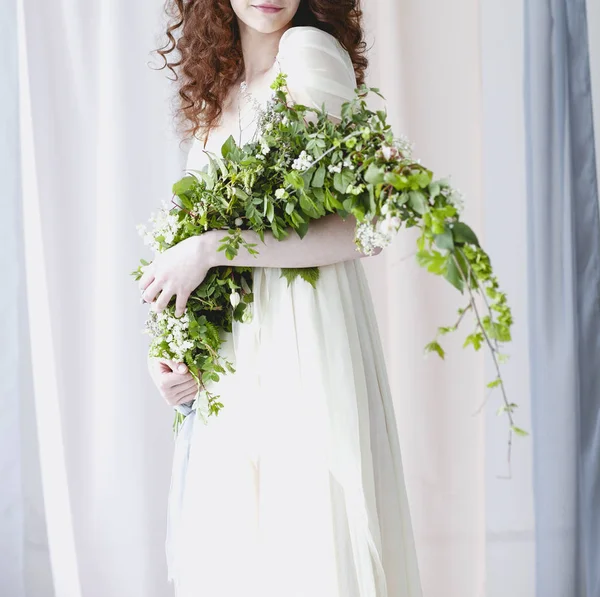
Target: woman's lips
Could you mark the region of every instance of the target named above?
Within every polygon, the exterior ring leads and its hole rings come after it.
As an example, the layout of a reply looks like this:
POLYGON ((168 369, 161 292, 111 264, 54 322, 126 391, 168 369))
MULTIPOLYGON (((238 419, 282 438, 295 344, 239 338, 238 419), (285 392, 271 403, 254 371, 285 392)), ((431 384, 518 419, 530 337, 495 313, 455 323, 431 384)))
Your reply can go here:
POLYGON ((266 4, 261 4, 263 5, 253 5, 253 7, 267 14, 274 14, 283 10, 283 9, 284 8, 266 4))

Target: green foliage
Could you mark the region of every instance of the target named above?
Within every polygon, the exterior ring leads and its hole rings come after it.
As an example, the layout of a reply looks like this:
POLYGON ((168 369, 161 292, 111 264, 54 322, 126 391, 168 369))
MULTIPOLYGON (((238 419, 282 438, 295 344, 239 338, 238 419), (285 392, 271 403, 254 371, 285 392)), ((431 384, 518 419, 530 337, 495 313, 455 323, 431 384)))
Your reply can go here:
MULTIPOLYGON (((487 345, 497 365, 504 357, 498 347, 511 339, 512 315, 505 295, 500 289, 489 259, 471 228, 460 219, 460 201, 446 180, 435 180, 432 172, 413 159, 408 141, 394 138, 385 111, 371 111, 366 104, 366 95, 380 91, 359 86, 353 99, 342 106, 340 122, 334 123, 325 111, 289 103, 285 75, 280 73, 273 83, 274 98, 260 118, 258 139, 240 148, 230 136, 221 147, 220 155, 208 154, 208 164, 202 171, 191 171, 173 185, 175 206, 169 214, 176 217, 175 236, 157 226, 152 234, 159 252, 189 237, 215 228, 224 231, 219 248, 230 261, 242 250, 256 256, 260 248, 244 240, 243 230, 254 230, 262 240, 267 232, 280 241, 292 232, 304 237, 313 221, 332 213, 344 218, 351 214, 357 219, 356 244, 366 254, 389 243, 393 233, 403 227, 418 229, 416 263, 434 275, 442 277, 469 299, 468 306, 460 310, 457 324, 438 328, 438 337, 426 346, 424 351, 446 357, 438 338, 457 330, 467 311, 475 315, 475 328, 466 338, 463 345, 478 350, 487 345), (482 316, 478 302, 483 301, 486 309, 482 316)), ((247 321, 252 300, 252 268, 215 268, 191 296, 187 311, 190 319, 188 335, 192 345, 182 357, 198 380, 208 415, 217 414, 223 405, 206 388, 233 368, 220 356, 221 334, 231 330, 232 320, 247 321)), ((318 286, 319 268, 282 269, 280 276, 290 285, 296 280, 318 286)), ((165 338, 169 331, 157 326, 150 350, 170 358, 177 356, 165 338)), ((490 389, 499 388, 506 398, 499 370, 497 378, 489 384, 490 389)), ((513 433, 520 434, 510 418, 514 409, 504 400, 513 433)), ((141 268, 131 273, 137 280, 142 275, 141 268)))

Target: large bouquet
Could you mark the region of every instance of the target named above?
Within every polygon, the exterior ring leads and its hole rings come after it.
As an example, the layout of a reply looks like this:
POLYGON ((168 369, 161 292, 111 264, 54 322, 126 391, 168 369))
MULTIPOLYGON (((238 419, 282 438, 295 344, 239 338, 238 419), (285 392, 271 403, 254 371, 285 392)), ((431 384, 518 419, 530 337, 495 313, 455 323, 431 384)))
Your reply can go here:
MULTIPOLYGON (((192 172, 173 185, 173 201, 151 218, 152 230, 140 227, 147 243, 158 253, 189 237, 215 228, 224 230, 220 248, 231 261, 240 249, 256 255, 260 248, 245 241, 240 231, 251 228, 262 238, 267 230, 279 241, 292 232, 304 237, 312 221, 334 212, 344 219, 352 213, 357 222, 355 242, 358 250, 368 254, 389 244, 401 227, 418 229, 417 262, 433 274, 442 276, 467 297, 454 325, 439 328, 437 337, 424 348, 445 358, 439 337, 456 330, 469 311, 474 315, 474 325, 463 344, 478 350, 485 345, 490 351, 498 376, 487 385, 501 389, 503 404, 500 410, 508 415, 511 433, 524 434, 513 422, 514 405, 507 400, 499 366, 504 358, 499 345, 510 340, 512 317, 505 295, 500 290, 489 259, 472 230, 460 218, 462 196, 445 180, 435 180, 432 172, 411 157, 411 146, 405 138, 395 138, 383 111, 371 111, 365 102, 369 92, 379 94, 378 89, 358 88, 353 100, 343 104, 340 123, 331 122, 325 109, 317 110, 288 102, 285 75, 280 74, 272 85, 273 95, 260 117, 257 140, 239 148, 231 136, 222 146, 221 157, 210 153, 207 168, 192 172)), ((231 331, 233 320, 244 322, 251 318, 252 290, 252 268, 217 267, 210 270, 208 276, 191 295, 184 315, 177 319, 173 302, 161 313, 150 312, 147 328, 151 336, 150 354, 185 362, 199 386, 194 406, 205 421, 224 407, 218 396, 207 390, 206 385, 234 368, 219 352, 224 332, 231 331)), ((319 269, 281 270, 288 282, 318 284, 319 269)), ((143 261, 133 275, 139 279, 147 262, 143 261)))

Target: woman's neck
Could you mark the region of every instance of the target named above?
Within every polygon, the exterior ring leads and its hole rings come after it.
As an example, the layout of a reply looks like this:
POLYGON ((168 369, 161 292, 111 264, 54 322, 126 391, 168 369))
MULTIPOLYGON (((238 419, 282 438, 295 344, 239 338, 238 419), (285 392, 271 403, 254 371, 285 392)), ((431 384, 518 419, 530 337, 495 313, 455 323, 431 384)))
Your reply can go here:
POLYGON ((278 52, 279 42, 283 34, 289 27, 284 28, 272 33, 268 34, 261 33, 249 27, 242 22, 239 22, 240 36, 245 69, 245 81, 249 84, 255 79, 267 72, 273 65, 278 52))

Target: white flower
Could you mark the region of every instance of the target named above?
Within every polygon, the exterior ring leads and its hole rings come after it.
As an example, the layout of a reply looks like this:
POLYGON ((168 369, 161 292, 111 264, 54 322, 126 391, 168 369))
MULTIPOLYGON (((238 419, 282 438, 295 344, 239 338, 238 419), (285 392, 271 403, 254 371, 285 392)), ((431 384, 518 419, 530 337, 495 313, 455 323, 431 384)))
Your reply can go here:
POLYGON ((368 255, 372 255, 377 248, 383 248, 388 245, 389 245, 392 239, 390 235, 384 234, 375 228, 371 222, 363 222, 357 226, 355 241, 361 251, 368 255))
POLYGON ((451 191, 447 198, 449 202, 456 208, 458 212, 462 212, 464 208, 464 196, 459 190, 455 189, 451 189, 451 191))
POLYGON ((386 161, 389 161, 393 159, 397 159, 399 156, 399 152, 397 148, 392 146, 387 146, 385 145, 381 147, 381 151, 383 156, 386 161))
POLYGON ((311 156, 309 156, 307 152, 303 150, 298 157, 292 164, 292 169, 301 171, 306 170, 312 165, 312 160, 311 156))
POLYGON ((271 150, 268 144, 263 140, 261 140, 261 152, 263 155, 267 155, 271 150))
POLYGON ((287 197, 288 195, 287 191, 285 189, 281 188, 280 188, 275 191, 275 197, 279 199, 282 199, 287 197))
POLYGON ((239 227, 243 224, 243 219, 239 217, 235 219, 235 225, 239 227))
POLYGON ((330 164, 328 167, 328 171, 331 173, 341 173, 342 168, 341 164, 336 165, 330 164))
POLYGON ((401 223, 400 219, 397 217, 389 217, 389 216, 384 219, 377 221, 376 230, 386 237, 397 232, 400 227, 401 223))
POLYGON ((283 125, 287 126, 289 124, 289 120, 287 116, 284 116, 281 121, 283 125))
POLYGON ((230 295, 230 301, 234 309, 237 307, 240 302, 241 298, 238 292, 237 291, 233 291, 230 295))

